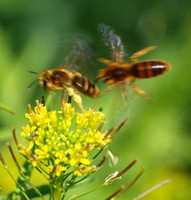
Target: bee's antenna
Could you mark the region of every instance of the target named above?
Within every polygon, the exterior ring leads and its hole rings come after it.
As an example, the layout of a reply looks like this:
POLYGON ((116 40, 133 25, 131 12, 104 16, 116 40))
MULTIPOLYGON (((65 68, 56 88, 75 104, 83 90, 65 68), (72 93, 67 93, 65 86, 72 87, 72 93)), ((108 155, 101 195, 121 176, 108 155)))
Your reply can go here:
POLYGON ((103 77, 99 77, 97 78, 93 81, 95 83, 103 77))
POLYGON ((27 71, 30 73, 35 74, 39 74, 39 73, 32 71, 27 71))
POLYGON ((38 79, 36 79, 30 83, 27 87, 28 91, 34 83, 38 81, 38 79))

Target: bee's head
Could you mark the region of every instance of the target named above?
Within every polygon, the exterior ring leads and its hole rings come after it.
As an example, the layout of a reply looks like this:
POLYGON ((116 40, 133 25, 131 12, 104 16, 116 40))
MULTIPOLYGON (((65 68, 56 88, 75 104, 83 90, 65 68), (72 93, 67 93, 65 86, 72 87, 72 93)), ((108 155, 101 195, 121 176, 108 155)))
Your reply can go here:
POLYGON ((51 80, 50 76, 50 72, 47 70, 43 72, 42 72, 39 77, 39 81, 43 88, 45 90, 49 89, 50 85, 49 87, 49 84, 51 80))

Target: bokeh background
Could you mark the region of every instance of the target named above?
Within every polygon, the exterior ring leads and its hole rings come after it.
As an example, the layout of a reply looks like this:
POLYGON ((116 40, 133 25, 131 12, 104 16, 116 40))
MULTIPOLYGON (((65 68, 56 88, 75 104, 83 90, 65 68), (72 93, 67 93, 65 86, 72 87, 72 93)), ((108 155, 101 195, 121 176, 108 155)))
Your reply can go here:
MULTIPOLYGON (((116 1, 108 0, 99 0, 95 1, 85 0, 37 0, 30 1, 22 0, 0 0, 0 101, 16 111, 15 116, 0 109, 0 150, 3 154, 13 174, 17 176, 16 168, 11 159, 6 144, 9 140, 12 144, 12 127, 16 126, 18 136, 22 128, 27 122, 24 116, 29 102, 34 107, 36 98, 40 100, 43 94, 48 99, 48 94, 37 83, 29 90, 25 89, 37 76, 26 72, 29 70, 39 72, 59 66, 70 51, 73 38, 83 37, 93 47, 95 58, 104 57, 110 59, 109 51, 104 47, 97 29, 98 24, 102 23, 110 25, 121 38, 125 47, 127 56, 136 51, 151 45, 159 45, 157 49, 144 56, 139 60, 152 59, 160 59, 169 62, 172 66, 172 70, 163 76, 146 80, 141 80, 137 83, 156 102, 151 104, 134 93, 128 88, 128 100, 123 100, 120 95, 120 88, 116 88, 98 100, 100 106, 105 113, 107 122, 104 128, 108 128, 115 124, 119 124, 127 115, 129 119, 111 144, 109 150, 120 159, 116 167, 110 168, 108 162, 88 181, 80 184, 68 193, 68 198, 74 194, 80 194, 103 183, 108 174, 117 170, 121 170, 134 159, 138 156, 139 160, 137 164, 123 176, 123 178, 104 188, 82 198, 96 200, 105 198, 117 189, 123 183, 127 185, 138 173, 143 165, 147 169, 139 181, 118 199, 132 199, 150 187, 168 178, 172 178, 173 182, 162 187, 146 196, 145 199, 166 200, 191 199, 191 125, 190 121, 191 101, 191 89, 190 85, 191 73, 191 0, 147 0, 143 1, 137 0, 120 0, 116 1)), ((78 71, 92 80, 96 79, 97 71, 105 66, 98 62, 93 62, 80 67, 78 71)), ((16 186, 0 164, 0 184, 3 194, 8 194, 16 186)), ((33 182, 37 185, 47 183, 37 172, 33 172, 33 182)), ((82 95, 84 107, 92 107, 97 101, 82 95)), ((53 104, 53 108, 60 107, 60 92, 57 92, 53 104)), ((105 89, 106 85, 98 81, 97 84, 101 91, 105 89)))

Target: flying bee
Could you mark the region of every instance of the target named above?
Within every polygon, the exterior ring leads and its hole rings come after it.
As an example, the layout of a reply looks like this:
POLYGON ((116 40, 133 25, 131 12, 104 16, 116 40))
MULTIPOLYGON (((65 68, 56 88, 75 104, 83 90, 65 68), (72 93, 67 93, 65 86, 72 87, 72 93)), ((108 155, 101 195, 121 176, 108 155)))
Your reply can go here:
POLYGON ((99 95, 99 90, 95 84, 87 78, 83 76, 79 73, 74 71, 71 72, 63 68, 56 68, 51 70, 47 70, 43 72, 39 75, 39 81, 42 86, 43 86, 44 90, 49 90, 52 94, 54 90, 62 90, 63 92, 63 102, 65 102, 66 93, 67 91, 69 96, 73 97, 73 99, 78 105, 81 110, 83 110, 82 101, 80 94, 74 88, 78 89, 80 92, 88 96, 95 98, 99 95))
POLYGON ((61 102, 63 107, 65 102, 67 92, 70 97, 73 97, 73 99, 78 105, 79 107, 83 112, 82 99, 78 91, 90 97, 96 98, 99 94, 99 90, 95 84, 87 78, 83 76, 83 75, 75 71, 69 71, 67 68, 75 66, 85 58, 87 57, 85 47, 81 41, 78 41, 73 47, 73 49, 71 53, 67 56, 65 60, 66 62, 67 64, 58 68, 53 69, 49 70, 46 70, 39 74, 39 78, 38 79, 44 90, 49 90, 52 95, 54 90, 62 90, 62 98, 61 102), (70 62, 70 64, 68 63, 67 62, 70 62))
POLYGON ((152 50, 156 48, 156 46, 151 46, 137 52, 130 56, 128 62, 124 62, 124 48, 122 44, 121 40, 119 36, 115 34, 113 30, 111 30, 109 26, 101 24, 99 28, 105 46, 109 48, 112 53, 112 60, 108 60, 103 58, 97 59, 108 67, 104 69, 99 70, 98 78, 109 85, 102 94, 103 95, 110 91, 114 86, 119 85, 121 86, 122 96, 127 96, 126 90, 127 82, 129 82, 129 86, 137 93, 145 99, 147 100, 151 100, 151 98, 147 96, 145 92, 141 89, 136 86, 136 79, 143 79, 155 77, 161 75, 170 70, 171 66, 166 62, 158 60, 154 60, 144 61, 138 62, 138 58, 144 55, 152 50))

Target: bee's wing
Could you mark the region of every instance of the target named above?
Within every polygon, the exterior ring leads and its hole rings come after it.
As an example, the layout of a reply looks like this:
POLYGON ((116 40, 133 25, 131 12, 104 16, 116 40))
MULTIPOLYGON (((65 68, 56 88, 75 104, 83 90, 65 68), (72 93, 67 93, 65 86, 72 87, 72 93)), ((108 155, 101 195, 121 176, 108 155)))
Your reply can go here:
POLYGON ((70 52, 66 57, 62 65, 60 65, 60 68, 66 68, 64 69, 75 68, 79 68, 79 66, 81 63, 87 61, 85 60, 90 60, 93 54, 91 49, 88 45, 86 41, 78 40, 77 40, 73 42, 72 50, 70 52))
POLYGON ((98 28, 100 33, 105 46, 108 47, 111 52, 113 61, 115 62, 119 62, 123 61, 124 48, 120 37, 114 33, 114 32, 110 27, 110 26, 102 24, 99 24, 98 28))

